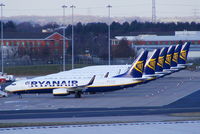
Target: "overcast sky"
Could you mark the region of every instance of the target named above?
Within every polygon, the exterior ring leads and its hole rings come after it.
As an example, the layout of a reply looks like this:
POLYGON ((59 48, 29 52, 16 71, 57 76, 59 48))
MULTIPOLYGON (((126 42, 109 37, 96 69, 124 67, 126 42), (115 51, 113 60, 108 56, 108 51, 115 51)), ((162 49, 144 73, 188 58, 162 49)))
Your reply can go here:
MULTIPOLYGON (((108 10, 105 6, 109 4, 112 5, 111 14, 111 16, 120 17, 126 16, 124 17, 138 16, 143 17, 143 16, 147 17, 151 17, 152 7, 151 9, 152 4, 152 0, 0 0, 0 2, 5 4, 4 11, 4 16, 10 17, 8 16, 29 15, 36 15, 47 16, 62 15, 62 10, 61 6, 64 4, 68 6, 72 5, 72 4, 76 6, 76 9, 74 11, 76 15, 91 15, 104 16, 108 16, 108 10)), ((195 14, 200 16, 200 0, 156 0, 156 7, 157 15, 158 17, 183 16, 194 16, 195 14)), ((72 13, 71 12, 70 8, 66 8, 66 15, 70 15, 72 13)))

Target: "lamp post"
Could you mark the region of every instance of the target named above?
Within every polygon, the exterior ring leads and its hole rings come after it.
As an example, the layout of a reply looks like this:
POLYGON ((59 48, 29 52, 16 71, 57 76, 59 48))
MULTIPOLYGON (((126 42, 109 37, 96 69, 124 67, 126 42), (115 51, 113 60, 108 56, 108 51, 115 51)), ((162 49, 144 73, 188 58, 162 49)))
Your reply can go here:
POLYGON ((3 57, 3 44, 4 46, 3 39, 3 7, 6 6, 2 3, 0 4, 1 8, 1 56, 2 60, 1 58, 2 62, 2 73, 4 73, 4 69, 3 62, 4 64, 3 57))
POLYGON ((110 5, 107 6, 108 10, 108 65, 111 65, 111 51, 110 38, 110 8, 112 8, 112 6, 110 5))
POLYGON ((65 68, 66 64, 66 62, 65 64, 66 61, 65 56, 66 58, 65 53, 66 49, 66 45, 65 32, 66 27, 65 24, 65 9, 68 7, 65 5, 62 6, 63 10, 63 71, 65 71, 66 67, 65 68))
POLYGON ((75 6, 73 5, 70 6, 70 7, 72 10, 72 70, 74 67, 74 10, 75 6))

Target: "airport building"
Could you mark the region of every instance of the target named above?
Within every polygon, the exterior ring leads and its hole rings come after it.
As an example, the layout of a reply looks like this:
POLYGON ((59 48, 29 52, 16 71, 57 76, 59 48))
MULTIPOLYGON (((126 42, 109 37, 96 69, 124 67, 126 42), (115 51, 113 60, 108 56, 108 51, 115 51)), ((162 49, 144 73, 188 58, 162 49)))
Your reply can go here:
MULTIPOLYGON (((38 51, 42 48, 47 48, 49 49, 51 53, 55 53, 56 55, 60 53, 62 53, 63 49, 63 38, 62 34, 58 33, 59 32, 49 33, 27 33, 23 32, 21 33, 4 33, 4 37, 3 42, 4 42, 4 46, 11 47, 17 47, 20 51, 20 49, 29 48, 33 49, 33 51, 38 51)), ((68 47, 69 41, 70 40, 66 37, 65 36, 66 42, 66 47, 68 47)))
POLYGON ((188 57, 191 58, 200 58, 200 54, 199 56, 200 50, 200 31, 175 31, 175 33, 168 35, 164 35, 148 34, 144 34, 133 36, 115 36, 115 39, 112 39, 112 45, 113 47, 117 45, 119 45, 119 41, 123 39, 129 40, 128 41, 129 45, 136 50, 146 49, 150 51, 157 48, 167 47, 171 45, 175 45, 179 43, 180 41, 183 43, 187 41, 191 42, 190 51, 188 57))
POLYGON ((189 57, 200 57, 200 31, 174 31, 176 32, 172 35, 160 35, 152 34, 143 34, 135 36, 115 36, 115 39, 112 39, 112 46, 114 46, 119 45, 119 41, 123 39, 129 40, 128 41, 129 45, 133 48, 137 50, 142 49, 152 50, 156 48, 160 48, 169 46, 170 45, 175 45, 179 43, 180 41, 184 43, 184 42, 189 41, 191 42, 190 52, 189 57))

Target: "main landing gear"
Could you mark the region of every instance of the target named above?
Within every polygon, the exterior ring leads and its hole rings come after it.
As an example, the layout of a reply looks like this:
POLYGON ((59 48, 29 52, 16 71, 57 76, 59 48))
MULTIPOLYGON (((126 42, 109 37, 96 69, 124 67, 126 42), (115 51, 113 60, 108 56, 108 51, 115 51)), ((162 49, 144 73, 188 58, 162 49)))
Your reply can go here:
POLYGON ((21 94, 17 94, 19 97, 19 99, 22 99, 22 95, 21 94))
POLYGON ((81 98, 81 96, 82 92, 78 91, 76 92, 75 93, 75 98, 81 98))

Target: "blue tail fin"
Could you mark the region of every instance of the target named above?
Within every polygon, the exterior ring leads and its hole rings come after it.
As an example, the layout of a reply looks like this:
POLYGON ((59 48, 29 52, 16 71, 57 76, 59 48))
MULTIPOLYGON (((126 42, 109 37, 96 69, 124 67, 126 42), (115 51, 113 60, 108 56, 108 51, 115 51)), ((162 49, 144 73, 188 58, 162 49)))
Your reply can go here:
POLYGON ((163 67, 167 53, 168 49, 168 47, 164 47, 166 48, 162 48, 160 54, 158 58, 158 61, 156 65, 156 72, 162 72, 163 71, 163 67))
POLYGON ((137 78, 142 77, 143 72, 145 63, 146 63, 147 55, 148 55, 148 51, 143 51, 137 58, 133 63, 129 70, 123 74, 115 76, 113 77, 124 77, 133 78, 137 78))
POLYGON ((190 46, 190 42, 186 42, 183 46, 180 52, 179 59, 178 60, 178 64, 186 64, 187 57, 189 50, 190 46))
POLYGON ((148 75, 155 74, 155 70, 156 64, 157 63, 160 51, 160 49, 155 49, 153 52, 151 58, 150 56, 145 65, 144 72, 147 76, 148 75))
POLYGON ((176 48, 175 48, 173 56, 171 62, 171 67, 176 67, 177 66, 180 53, 182 46, 182 44, 180 44, 176 45, 176 48))
POLYGON ((170 46, 168 50, 164 64, 163 69, 170 69, 171 65, 172 56, 174 52, 175 48, 175 46, 170 46))

